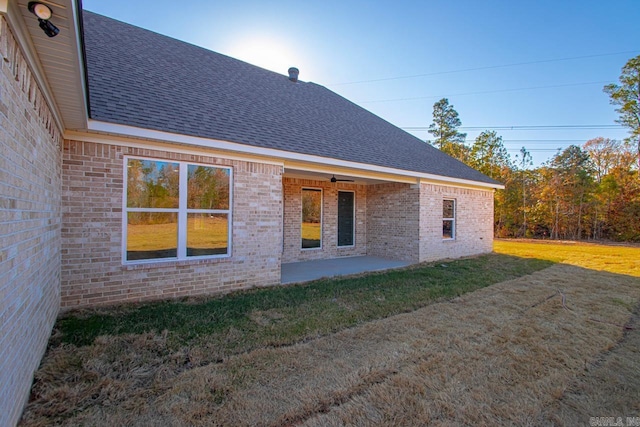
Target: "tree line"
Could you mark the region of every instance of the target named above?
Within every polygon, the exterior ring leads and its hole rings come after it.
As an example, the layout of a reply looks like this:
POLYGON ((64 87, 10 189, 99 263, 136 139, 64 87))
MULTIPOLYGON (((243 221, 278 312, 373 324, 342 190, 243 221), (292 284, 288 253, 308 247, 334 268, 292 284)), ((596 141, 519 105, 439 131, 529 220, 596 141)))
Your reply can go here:
POLYGON ((622 70, 619 84, 611 84, 603 87, 619 115, 617 122, 630 129, 630 137, 622 141, 597 136, 581 145, 572 145, 558 152, 540 166, 533 167, 530 154, 524 146, 514 158, 510 157, 501 138, 493 129, 482 132, 471 145, 465 144, 466 134, 457 131, 462 121, 446 97, 434 104, 433 122, 428 129, 434 140, 427 141, 448 154, 504 184, 505 188, 495 193, 495 237, 519 237, 579 240, 584 239, 640 242, 640 178, 638 174, 640 158, 640 56, 630 59, 622 70))

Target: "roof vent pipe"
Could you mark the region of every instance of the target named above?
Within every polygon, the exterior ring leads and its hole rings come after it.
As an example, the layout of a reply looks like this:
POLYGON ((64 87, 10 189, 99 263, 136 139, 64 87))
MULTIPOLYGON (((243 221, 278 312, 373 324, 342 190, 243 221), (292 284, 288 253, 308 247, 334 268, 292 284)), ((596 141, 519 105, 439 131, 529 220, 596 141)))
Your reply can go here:
POLYGON ((297 82, 298 80, 299 72, 298 68, 292 67, 288 68, 289 80, 293 82, 297 82))

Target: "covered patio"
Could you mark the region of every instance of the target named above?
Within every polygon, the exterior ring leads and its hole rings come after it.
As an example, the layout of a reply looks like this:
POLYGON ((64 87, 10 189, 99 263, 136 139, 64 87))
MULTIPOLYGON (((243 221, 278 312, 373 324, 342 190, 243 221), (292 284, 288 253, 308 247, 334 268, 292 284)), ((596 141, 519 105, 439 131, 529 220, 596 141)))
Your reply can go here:
POLYGON ((380 271, 405 267, 411 264, 410 262, 394 260, 372 256, 356 256, 352 257, 347 257, 306 261, 286 263, 283 263, 281 267, 281 283, 286 284, 306 282, 322 278, 356 274, 375 271, 380 271))

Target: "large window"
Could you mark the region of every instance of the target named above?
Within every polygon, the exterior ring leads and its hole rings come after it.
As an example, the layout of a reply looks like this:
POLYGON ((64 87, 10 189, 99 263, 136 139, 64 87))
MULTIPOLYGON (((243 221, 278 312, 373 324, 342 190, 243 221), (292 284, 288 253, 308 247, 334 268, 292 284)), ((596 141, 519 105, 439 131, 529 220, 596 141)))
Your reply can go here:
POLYGON ((302 200, 301 245, 302 249, 321 248, 322 226, 322 191, 318 189, 302 189, 302 200))
POLYGON ((449 199, 444 199, 443 202, 443 239, 451 240, 455 239, 455 233, 456 229, 455 222, 455 200, 449 199))
POLYGON ((157 260, 228 256, 230 252, 231 196, 231 169, 227 168, 176 162, 134 158, 127 157, 126 162, 126 197, 123 221, 124 239, 123 257, 125 262, 139 262, 157 260))

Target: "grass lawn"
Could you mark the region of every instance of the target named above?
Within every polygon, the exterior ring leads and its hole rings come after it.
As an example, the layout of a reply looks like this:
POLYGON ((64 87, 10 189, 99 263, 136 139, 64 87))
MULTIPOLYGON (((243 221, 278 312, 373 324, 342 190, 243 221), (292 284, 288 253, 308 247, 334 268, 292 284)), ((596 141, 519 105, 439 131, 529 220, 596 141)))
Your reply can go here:
POLYGON ((640 292, 639 249, 587 245, 537 244, 498 240, 495 254, 461 260, 428 264, 402 270, 239 293, 220 298, 132 305, 67 313, 58 320, 21 423, 25 425, 139 424, 144 425, 408 425, 432 423, 467 424, 588 424, 589 416, 605 416, 618 409, 621 417, 640 411, 637 400, 625 398, 640 393, 637 320, 640 292))
POLYGON ((493 252, 521 257, 545 260, 578 266, 594 270, 630 275, 640 277, 640 245, 604 245, 589 243, 539 241, 531 240, 522 241, 516 240, 495 240, 493 252))

